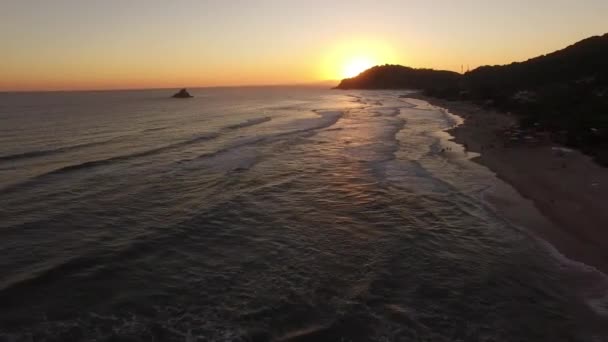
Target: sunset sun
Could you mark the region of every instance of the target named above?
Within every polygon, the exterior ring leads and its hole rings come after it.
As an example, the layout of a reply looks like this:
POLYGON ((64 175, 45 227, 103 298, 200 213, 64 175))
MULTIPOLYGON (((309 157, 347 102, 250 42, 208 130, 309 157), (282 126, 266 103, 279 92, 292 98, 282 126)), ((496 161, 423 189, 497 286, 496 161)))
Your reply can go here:
POLYGON ((361 37, 356 39, 345 39, 342 41, 335 42, 325 48, 324 57, 320 64, 321 76, 322 79, 342 79, 355 77, 364 71, 378 65, 391 64, 407 60, 395 52, 392 45, 385 41, 372 37, 363 38, 361 37))
POLYGON ((376 65, 372 59, 363 57, 359 57, 348 61, 344 64, 342 72, 342 77, 346 78, 350 78, 354 77, 358 75, 362 72, 376 65))

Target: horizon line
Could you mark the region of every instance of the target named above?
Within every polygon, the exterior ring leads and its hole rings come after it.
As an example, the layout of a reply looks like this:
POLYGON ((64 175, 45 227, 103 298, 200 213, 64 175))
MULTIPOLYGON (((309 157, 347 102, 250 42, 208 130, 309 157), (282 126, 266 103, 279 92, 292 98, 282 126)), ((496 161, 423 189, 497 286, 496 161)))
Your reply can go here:
POLYGON ((100 92, 123 91, 138 91, 161 90, 198 89, 236 88, 261 87, 289 87, 306 86, 311 87, 325 83, 335 82, 338 83, 342 80, 322 80, 324 81, 319 81, 296 83, 259 84, 227 85, 194 86, 161 87, 144 87, 122 88, 101 88, 79 89, 42 89, 20 90, 0 90, 0 94, 15 93, 31 93, 74 92, 100 92))

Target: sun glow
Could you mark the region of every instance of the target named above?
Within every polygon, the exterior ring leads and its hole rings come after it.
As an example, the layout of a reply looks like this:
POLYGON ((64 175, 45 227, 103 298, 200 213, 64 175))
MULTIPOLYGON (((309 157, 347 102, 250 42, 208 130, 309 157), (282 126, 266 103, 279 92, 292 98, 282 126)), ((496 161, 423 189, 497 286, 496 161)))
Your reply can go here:
POLYGON ((364 57, 357 57, 347 62, 344 66, 342 72, 342 78, 350 78, 354 77, 358 75, 362 72, 378 64, 370 58, 364 57))
POLYGON ((391 46, 385 42, 370 38, 362 38, 354 41, 349 39, 343 42, 323 49, 327 51, 323 61, 321 72, 321 78, 334 80, 354 77, 366 70, 374 66, 390 63, 403 63, 407 62, 395 54, 391 46))

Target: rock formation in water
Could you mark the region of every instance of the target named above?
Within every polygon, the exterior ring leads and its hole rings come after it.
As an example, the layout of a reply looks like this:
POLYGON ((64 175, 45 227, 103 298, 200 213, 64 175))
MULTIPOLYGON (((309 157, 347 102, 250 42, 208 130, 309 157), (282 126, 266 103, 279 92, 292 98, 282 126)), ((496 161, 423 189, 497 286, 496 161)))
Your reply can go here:
POLYGON ((172 96, 174 98, 192 98, 193 96, 189 94, 187 90, 184 88, 177 93, 172 96))

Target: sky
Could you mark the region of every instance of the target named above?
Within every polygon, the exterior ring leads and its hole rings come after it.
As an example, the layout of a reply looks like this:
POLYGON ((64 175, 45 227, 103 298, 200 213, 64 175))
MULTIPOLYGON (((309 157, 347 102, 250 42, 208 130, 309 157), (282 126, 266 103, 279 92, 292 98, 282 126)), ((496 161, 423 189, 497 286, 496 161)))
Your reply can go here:
POLYGON ((344 78, 373 65, 386 63, 460 71, 462 65, 472 68, 482 65, 511 63, 558 50, 587 37, 608 33, 608 0, 602 0, 459 0, 377 0, 373 1, 311 0, 217 0, 0 0, 0 90, 39 90, 159 88, 306 83, 344 78))

